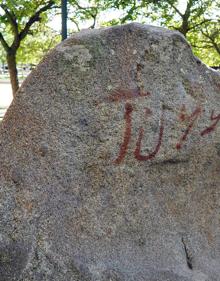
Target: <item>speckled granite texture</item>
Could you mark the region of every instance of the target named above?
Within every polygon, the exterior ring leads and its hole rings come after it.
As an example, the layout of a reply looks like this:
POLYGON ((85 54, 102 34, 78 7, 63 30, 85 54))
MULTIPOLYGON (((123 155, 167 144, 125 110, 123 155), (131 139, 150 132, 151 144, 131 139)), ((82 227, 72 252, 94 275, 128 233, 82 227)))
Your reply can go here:
POLYGON ((190 46, 178 32, 141 24, 131 24, 121 26, 78 33, 56 47, 41 63, 24 82, 1 124, 0 133, 0 281, 220 281, 220 275, 220 77, 219 73, 208 68, 193 56, 190 46))

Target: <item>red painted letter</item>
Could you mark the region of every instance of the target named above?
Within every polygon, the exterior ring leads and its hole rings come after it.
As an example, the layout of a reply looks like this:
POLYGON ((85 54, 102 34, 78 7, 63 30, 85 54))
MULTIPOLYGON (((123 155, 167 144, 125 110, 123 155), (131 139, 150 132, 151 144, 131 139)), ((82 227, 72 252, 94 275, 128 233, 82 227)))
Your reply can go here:
POLYGON ((199 107, 196 108, 190 116, 188 116, 185 112, 185 106, 183 106, 181 110, 180 120, 182 120, 183 121, 187 119, 189 122, 189 126, 188 124, 187 128, 184 133, 180 139, 180 141, 176 144, 176 148, 179 149, 181 149, 183 143, 187 138, 188 135, 192 129, 195 122, 201 113, 201 108, 199 107))
POLYGON ((216 121, 214 122, 213 123, 213 124, 205 129, 201 132, 201 136, 203 136, 212 132, 216 127, 216 126, 220 119, 220 114, 216 116, 214 116, 214 111, 212 111, 210 119, 212 121, 216 121))
POLYGON ((159 135, 156 147, 155 148, 150 154, 146 155, 141 155, 141 144, 144 133, 144 131, 142 127, 140 129, 138 139, 136 144, 136 148, 134 152, 134 155, 136 159, 140 161, 144 161, 152 159, 155 157, 159 150, 162 142, 162 140, 164 129, 164 112, 162 108, 161 122, 159 131, 159 135))
POLYGON ((125 130, 123 143, 121 145, 118 157, 114 160, 114 163, 119 164, 121 163, 124 158, 126 154, 127 150, 131 135, 131 129, 132 121, 131 116, 133 109, 132 105, 130 103, 126 103, 125 106, 125 112, 124 117, 126 124, 125 130))

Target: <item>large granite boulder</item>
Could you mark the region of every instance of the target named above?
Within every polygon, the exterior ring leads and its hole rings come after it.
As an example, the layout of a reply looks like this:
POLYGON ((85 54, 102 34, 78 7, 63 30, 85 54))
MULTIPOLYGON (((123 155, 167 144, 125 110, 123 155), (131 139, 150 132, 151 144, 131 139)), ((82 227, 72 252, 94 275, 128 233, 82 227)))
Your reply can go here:
POLYGON ((28 77, 18 92, 1 125, 0 148, 0 281, 6 281, 202 281, 219 281, 220 271, 220 74, 203 65, 192 53, 191 48, 180 33, 147 25, 131 24, 115 27, 78 33, 56 47, 28 77))

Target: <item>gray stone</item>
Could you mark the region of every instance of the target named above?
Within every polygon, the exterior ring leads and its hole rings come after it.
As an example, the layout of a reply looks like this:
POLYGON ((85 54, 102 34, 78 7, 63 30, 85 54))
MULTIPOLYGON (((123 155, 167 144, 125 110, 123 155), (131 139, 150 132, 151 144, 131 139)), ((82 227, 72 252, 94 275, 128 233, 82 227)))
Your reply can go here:
POLYGON ((50 281, 218 281, 220 274, 220 157, 219 148, 220 124, 220 75, 203 64, 192 53, 191 48, 180 33, 147 25, 131 24, 104 29, 82 31, 57 46, 40 64, 23 83, 1 124, 0 143, 0 280, 33 281, 41 280, 50 281))

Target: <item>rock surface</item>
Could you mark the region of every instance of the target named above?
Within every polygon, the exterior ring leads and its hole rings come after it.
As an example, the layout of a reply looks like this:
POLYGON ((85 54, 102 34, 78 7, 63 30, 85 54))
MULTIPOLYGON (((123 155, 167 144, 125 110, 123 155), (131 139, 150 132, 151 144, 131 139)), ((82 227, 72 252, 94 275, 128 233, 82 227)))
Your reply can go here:
POLYGON ((130 24, 122 26, 78 33, 56 47, 41 63, 24 82, 1 124, 0 141, 0 281, 7 281, 168 281, 218 281, 220 274, 220 92, 220 74, 208 68, 195 58, 189 45, 179 33, 147 25, 130 24))

